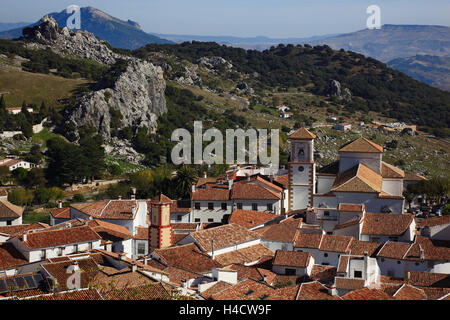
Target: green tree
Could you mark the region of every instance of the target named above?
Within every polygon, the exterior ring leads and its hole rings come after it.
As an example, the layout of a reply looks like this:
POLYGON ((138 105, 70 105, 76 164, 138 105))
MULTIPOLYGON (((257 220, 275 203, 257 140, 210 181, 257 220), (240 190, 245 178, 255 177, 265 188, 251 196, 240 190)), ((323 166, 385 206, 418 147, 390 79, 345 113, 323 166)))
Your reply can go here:
POLYGON ((28 188, 30 188, 38 186, 42 186, 46 184, 45 173, 43 169, 41 168, 32 168, 28 173, 25 180, 25 183, 28 188))
POLYGON ((14 204, 20 206, 28 205, 32 204, 34 197, 33 191, 31 190, 27 190, 22 188, 18 188, 8 192, 8 201, 9 201, 14 204))
POLYGON ((19 185, 25 185, 27 181, 25 180, 27 179, 28 171, 25 169, 20 167, 20 168, 15 169, 12 171, 12 175, 13 177, 19 185))
POLYGON ((190 194, 192 186, 193 183, 197 182, 198 178, 196 170, 188 166, 182 166, 182 167, 178 169, 176 175, 175 179, 174 184, 176 187, 176 195, 182 198, 188 198, 190 194))

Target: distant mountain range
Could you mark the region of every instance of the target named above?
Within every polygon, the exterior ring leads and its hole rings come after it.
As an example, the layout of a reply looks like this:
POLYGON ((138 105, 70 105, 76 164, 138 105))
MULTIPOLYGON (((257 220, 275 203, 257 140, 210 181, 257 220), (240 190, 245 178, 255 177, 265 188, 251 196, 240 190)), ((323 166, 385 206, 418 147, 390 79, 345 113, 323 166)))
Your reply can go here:
POLYGON ((0 32, 6 31, 19 28, 22 28, 26 26, 32 24, 28 22, 18 22, 16 23, 0 23, 0 32))
POLYGON ((343 49, 357 52, 376 59, 386 63, 394 59, 409 57, 420 55, 445 56, 450 55, 450 27, 442 26, 414 25, 385 25, 380 29, 371 30, 367 29, 355 32, 326 38, 311 43, 315 45, 320 44, 326 44, 336 50, 343 49))
MULTIPOLYGON (((436 59, 438 57, 450 57, 450 27, 442 26, 416 25, 385 25, 380 29, 371 30, 367 29, 345 34, 334 34, 301 38, 271 38, 263 36, 251 37, 219 36, 184 35, 149 33, 144 32, 138 23, 130 20, 126 21, 113 17, 102 11, 91 7, 81 8, 82 29, 90 32, 100 39, 106 41, 116 48, 135 49, 142 47, 149 43, 170 44, 194 41, 205 42, 212 42, 245 49, 264 50, 279 44, 302 44, 321 45, 325 44, 336 50, 343 49, 363 54, 389 64, 392 67, 422 81, 445 90, 449 90, 448 73, 450 69, 450 58, 436 59)), ((0 38, 12 39, 21 37, 23 27, 31 24, 22 23, 0 23, 0 38)), ((64 27, 69 16, 64 9, 60 12, 47 14, 56 20, 60 26, 64 27)))
MULTIPOLYGON (((116 48, 131 49, 136 49, 149 43, 166 44, 174 43, 172 42, 147 33, 142 30, 139 24, 130 20, 126 21, 113 17, 102 11, 91 7, 81 8, 81 28, 92 33, 101 40, 105 40, 112 46, 116 48)), ((51 13, 47 15, 53 17, 58 23, 59 27, 65 27, 68 18, 72 14, 67 14, 65 9, 58 13, 51 13)), ((11 30, 0 33, 0 38, 11 39, 22 37, 22 32, 23 26, 11 30)), ((31 25, 35 26, 38 22, 31 25)))

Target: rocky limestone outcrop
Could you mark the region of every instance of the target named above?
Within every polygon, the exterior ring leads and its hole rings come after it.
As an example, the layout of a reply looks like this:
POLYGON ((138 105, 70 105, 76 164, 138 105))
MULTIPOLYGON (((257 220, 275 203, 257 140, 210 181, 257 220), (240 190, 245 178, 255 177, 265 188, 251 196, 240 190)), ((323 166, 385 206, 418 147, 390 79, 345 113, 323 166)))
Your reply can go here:
POLYGON ((350 102, 352 99, 352 95, 351 91, 347 88, 342 88, 341 84, 339 81, 332 79, 331 81, 330 79, 331 93, 330 91, 331 96, 336 96, 340 100, 342 100, 346 102, 350 102))
POLYGON ((230 62, 225 59, 221 57, 215 56, 211 57, 204 57, 200 58, 197 62, 199 65, 204 66, 210 69, 217 69, 218 67, 223 65, 229 72, 233 67, 233 66, 230 62))
POLYGON ((163 75, 163 71, 161 67, 157 67, 146 61, 136 59, 132 59, 128 64, 126 71, 120 75, 113 88, 104 89, 93 92, 83 96, 79 99, 75 107, 70 110, 66 117, 69 123, 74 124, 77 128, 85 125, 97 128, 99 132, 108 143, 111 139, 111 122, 112 118, 110 112, 113 109, 121 112, 122 118, 122 127, 129 127, 136 128, 146 126, 152 131, 156 129, 158 117, 162 114, 167 112, 165 93, 166 84, 163 75))
POLYGON ((69 30, 68 27, 60 28, 54 18, 46 16, 40 20, 39 24, 33 27, 23 29, 23 36, 31 42, 26 45, 30 48, 41 49, 50 48, 55 52, 62 55, 69 54, 82 58, 91 59, 100 63, 110 65, 114 64, 118 58, 127 59, 115 53, 107 46, 106 42, 99 40, 91 33, 82 30, 74 32, 69 30))

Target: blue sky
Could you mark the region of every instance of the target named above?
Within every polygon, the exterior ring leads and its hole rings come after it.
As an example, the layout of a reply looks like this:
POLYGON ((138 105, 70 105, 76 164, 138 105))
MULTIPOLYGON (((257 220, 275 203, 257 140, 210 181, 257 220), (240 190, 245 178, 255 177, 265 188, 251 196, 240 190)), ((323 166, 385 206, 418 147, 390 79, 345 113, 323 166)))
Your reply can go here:
POLYGON ((62 11, 68 5, 90 6, 95 7, 123 20, 130 19, 136 21, 148 32, 180 34, 212 35, 255 36, 261 35, 273 37, 304 37, 316 35, 350 32, 366 28, 366 7, 375 4, 381 7, 381 24, 429 24, 450 26, 450 0, 444 0, 318 0, 129 0, 125 1, 111 0, 93 0, 89 1, 79 0, 1 0, 0 22, 36 21, 48 12, 62 11))

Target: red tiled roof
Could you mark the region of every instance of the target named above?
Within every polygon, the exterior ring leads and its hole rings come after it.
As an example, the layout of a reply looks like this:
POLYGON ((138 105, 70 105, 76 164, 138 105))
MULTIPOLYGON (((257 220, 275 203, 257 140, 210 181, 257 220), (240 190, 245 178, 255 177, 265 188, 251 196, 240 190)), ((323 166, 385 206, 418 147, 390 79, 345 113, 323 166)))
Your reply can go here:
POLYGON ((415 287, 407 284, 405 284, 392 296, 397 300, 425 300, 427 297, 424 291, 424 290, 415 287))
POLYGON ((148 228, 144 227, 137 227, 136 229, 137 231, 135 235, 134 234, 134 239, 141 240, 148 240, 149 238, 148 228))
POLYGON ((322 234, 303 234, 299 233, 296 238, 294 244, 295 247, 302 248, 309 248, 318 249, 322 238, 322 234))
POLYGON ((273 266, 281 266, 301 268, 306 268, 309 264, 312 255, 311 253, 296 251, 277 250, 273 262, 273 266))
POLYGON ((435 217, 424 219, 423 218, 420 224, 420 227, 426 227, 426 226, 430 227, 439 226, 443 225, 450 224, 450 216, 441 216, 439 217, 435 217))
POLYGON ((77 227, 65 229, 48 231, 40 231, 34 232, 27 234, 27 240, 22 242, 26 247, 31 249, 46 248, 70 244, 76 244, 76 243, 93 241, 101 239, 100 235, 99 235, 93 230, 88 226, 80 226, 82 227, 77 227))
POLYGON ((410 214, 384 214, 366 213, 362 220, 362 225, 361 234, 372 235, 400 236, 406 232, 409 228, 411 224, 414 220, 414 216, 410 214))
POLYGON ((268 187, 264 187, 258 184, 244 183, 235 183, 232 188, 231 199, 248 199, 252 200, 255 199, 276 200, 280 200, 282 197, 281 193, 272 190, 268 187))
POLYGON ((344 172, 338 174, 330 191, 341 192, 357 192, 376 193, 380 193, 382 190, 382 176, 368 167, 361 163, 351 168, 344 172))
POLYGON ((364 288, 365 284, 365 280, 364 279, 350 278, 340 277, 336 277, 335 280, 335 287, 339 289, 350 290, 354 290, 364 288))
POLYGON ((172 205, 173 200, 172 200, 163 194, 161 194, 151 199, 152 204, 153 203, 162 204, 167 203, 171 203, 172 205))
POLYGON ((316 138, 316 135, 312 133, 308 130, 305 128, 300 128, 288 137, 288 139, 293 140, 311 140, 316 138))
POLYGON ((71 205, 71 207, 83 213, 98 219, 121 220, 130 220, 134 219, 139 207, 139 202, 135 200, 112 200, 108 201, 100 201, 92 203, 75 204, 71 205), (135 210, 133 215, 133 209, 135 210))
POLYGON ((275 289, 267 285, 251 279, 239 282, 239 283, 212 296, 212 300, 263 300, 275 294, 275 289))
POLYGON ((337 268, 332 266, 318 265, 313 265, 310 276, 310 280, 317 281, 323 284, 329 284, 334 283, 334 280, 337 272, 337 268))
POLYGON ((0 218, 18 218, 22 216, 24 209, 25 208, 21 207, 15 205, 4 199, 0 199, 0 218))
POLYGON ((250 246, 245 248, 236 250, 219 255, 215 255, 215 260, 222 265, 234 264, 238 263, 242 264, 249 263, 254 263, 258 261, 263 257, 269 256, 273 256, 273 252, 261 244, 250 246))
POLYGON ((395 259, 402 259, 405 255, 409 249, 411 245, 407 243, 403 243, 387 241, 383 246, 377 256, 379 257, 395 259))
POLYGON ((405 175, 404 171, 398 168, 383 161, 382 162, 382 169, 381 167, 382 177, 385 178, 403 178, 406 176, 405 175))
POLYGON ((197 223, 173 223, 171 224, 174 230, 178 230, 189 231, 193 230, 195 231, 199 226, 199 224, 197 223))
POLYGON ((350 256, 346 255, 341 255, 339 259, 339 262, 337 270, 338 273, 346 273, 347 271, 348 264, 350 259, 350 256))
POLYGON ((276 182, 280 184, 286 189, 288 188, 289 182, 289 175, 287 174, 279 176, 278 175, 275 179, 276 182))
POLYGON ((228 185, 208 184, 207 183, 206 188, 196 188, 195 192, 191 193, 191 199, 195 201, 225 201, 230 199, 230 191, 228 185))
POLYGON ((216 250, 255 240, 260 238, 258 234, 248 230, 240 225, 234 224, 228 224, 213 228, 204 230, 197 231, 190 234, 191 238, 192 237, 202 250, 207 251, 212 251, 212 240, 214 240, 214 249, 216 250))
POLYGON ((333 296, 328 293, 328 289, 323 285, 317 281, 313 281, 315 282, 303 283, 301 285, 297 296, 297 300, 342 300, 337 296, 333 296))
POLYGON ((10 243, 4 243, 0 244, 0 270, 3 270, 11 268, 20 265, 28 263, 28 262, 22 254, 10 243))
POLYGON ((377 251, 383 244, 379 242, 362 241, 354 239, 351 243, 350 245, 349 254, 354 255, 363 255, 366 251, 369 257, 374 255, 377 251))
POLYGON ((262 224, 275 219, 278 217, 274 214, 266 212, 247 210, 235 210, 231 215, 228 222, 240 225, 248 229, 262 224))
POLYGON ((427 287, 431 287, 450 288, 450 274, 435 273, 427 272, 417 272, 409 271, 409 280, 407 275, 408 271, 405 271, 405 279, 407 283, 414 286, 427 287))
POLYGON ((0 233, 3 234, 9 235, 10 237, 14 237, 22 234, 27 231, 31 230, 48 228, 49 226, 45 224, 41 223, 35 223, 31 224, 14 225, 8 226, 0 226, 0 233))
POLYGON ((349 292, 342 296, 343 301, 344 300, 393 300, 395 299, 381 290, 374 289, 370 289, 366 287, 366 288, 359 289, 349 292))
POLYGON ((266 283, 271 284, 275 278, 276 274, 269 270, 252 266, 246 266, 242 264, 237 263, 233 263, 226 267, 228 269, 237 271, 238 280, 244 280, 250 278, 254 280, 260 281, 264 281, 264 276, 266 276, 266 283))
POLYGON ((349 249, 352 241, 355 240, 354 238, 349 236, 331 235, 323 235, 322 238, 319 248, 319 250, 324 251, 335 252, 339 252, 343 253, 348 252, 349 249))
POLYGON ((22 299, 27 300, 46 300, 51 301, 56 300, 71 301, 75 300, 82 301, 94 300, 95 301, 104 299, 102 297, 96 289, 82 289, 80 290, 68 291, 35 296, 33 297, 27 297, 22 299))
POLYGON ((127 287, 119 289, 120 290, 115 289, 107 291, 103 290, 102 289, 101 294, 105 300, 129 300, 127 301, 134 300, 172 300, 171 291, 166 288, 162 283, 153 283, 145 285, 132 287, 127 287))
POLYGON ((5 189, 0 189, 0 197, 4 197, 8 196, 8 191, 5 189))
POLYGON ((301 220, 290 219, 282 220, 279 224, 275 224, 268 226, 267 230, 264 231, 261 237, 262 240, 270 241, 285 242, 293 242, 298 234, 300 226, 301 226, 302 222, 301 220))
POLYGON ((114 237, 123 239, 123 240, 132 238, 132 234, 131 233, 126 227, 111 223, 100 220, 91 220, 93 221, 88 221, 88 225, 104 239, 104 235, 109 235, 114 237))
POLYGON ((232 287, 232 285, 228 283, 221 281, 218 282, 206 290, 198 294, 202 297, 207 300, 211 298, 212 296, 232 287))
POLYGON ((51 208, 50 213, 54 218, 65 219, 70 219, 70 207, 65 207, 67 208, 58 208, 52 209, 51 208))
POLYGON ((418 181, 427 180, 426 178, 422 176, 415 173, 405 173, 404 181, 418 181))
POLYGON ((223 266, 216 261, 212 260, 210 256, 202 252, 198 249, 196 245, 191 243, 191 244, 184 245, 154 250, 153 253, 155 254, 168 266, 176 267, 196 273, 200 273, 211 272, 212 268, 219 267, 223 266))
POLYGON ((365 153, 383 153, 383 147, 382 147, 371 141, 367 139, 363 138, 360 138, 356 140, 347 144, 340 148, 339 152, 365 153))

